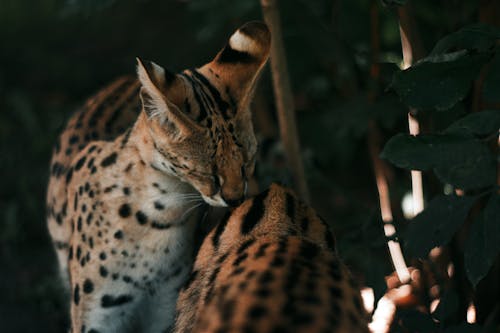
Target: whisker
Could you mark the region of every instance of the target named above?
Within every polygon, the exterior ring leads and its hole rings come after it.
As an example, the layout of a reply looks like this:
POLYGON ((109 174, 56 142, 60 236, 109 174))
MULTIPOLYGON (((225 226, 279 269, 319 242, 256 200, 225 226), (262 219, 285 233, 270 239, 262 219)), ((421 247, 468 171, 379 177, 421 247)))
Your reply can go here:
POLYGON ((197 204, 193 206, 186 210, 182 216, 181 215, 181 220, 185 218, 188 213, 192 211, 196 208, 201 206, 202 205, 204 204, 202 203, 198 203, 200 204, 197 204))

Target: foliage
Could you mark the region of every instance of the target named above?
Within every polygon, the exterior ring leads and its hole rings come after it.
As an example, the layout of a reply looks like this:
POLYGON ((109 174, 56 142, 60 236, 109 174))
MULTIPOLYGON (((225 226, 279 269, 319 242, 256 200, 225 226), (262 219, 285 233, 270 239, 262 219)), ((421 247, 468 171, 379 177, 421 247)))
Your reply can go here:
MULTIPOLYGON (((486 189, 489 193, 496 188, 497 166, 497 157, 487 144, 498 139, 500 124, 500 110, 488 110, 473 114, 469 114, 451 124, 443 133, 414 135, 399 134, 390 139, 385 146, 381 156, 399 167, 415 170, 433 169, 439 181, 461 190, 486 189)), ((500 31, 484 26, 474 26, 462 29, 443 38, 436 46, 429 57, 424 59, 409 69, 395 74, 392 86, 401 98, 408 106, 423 110, 448 110, 470 93, 470 82, 476 78, 480 70, 499 51, 495 45, 500 38, 500 31), (447 53, 452 48, 460 51, 447 53)), ((424 211, 414 218, 407 231, 405 241, 408 251, 413 254, 424 258, 433 247, 446 245, 466 219, 471 208, 478 197, 467 194, 463 196, 448 195, 435 197, 424 211)), ((465 251, 465 266, 468 278, 474 286, 486 275, 498 253, 497 244, 493 245, 492 235, 485 234, 485 230, 495 231, 499 224, 496 194, 492 193, 484 212, 477 217, 469 234, 465 251)))
MULTIPOLYGON (((475 24, 479 1, 465 1, 452 6, 446 1, 423 0, 412 2, 425 47, 431 51, 427 58, 405 71, 399 70, 401 55, 398 22, 391 7, 378 6, 380 54, 373 58, 368 0, 280 1, 283 30, 305 162, 315 208, 330 222, 338 240, 340 254, 352 270, 374 289, 377 300, 386 289, 385 277, 392 271, 380 220, 376 185, 366 141, 373 122, 380 128, 382 141, 388 140, 382 156, 400 168, 426 170, 426 196, 432 199, 424 212, 408 223, 399 209, 393 209, 399 238, 407 245, 404 254, 424 257, 432 247, 450 243, 466 221, 471 222, 465 245, 465 272, 474 285, 480 284, 499 254, 499 198, 495 185, 497 155, 491 148, 499 127, 500 56, 498 50, 498 30, 488 26, 475 24), (417 108, 420 114, 431 119, 435 128, 415 138, 406 134, 408 105, 417 108), (470 112, 475 93, 471 84, 488 68, 480 97, 489 104, 488 111, 470 112), (463 196, 442 194, 445 185, 465 191, 463 196), (372 79, 372 62, 379 63, 379 79, 372 79)), ((197 0, 105 0, 2 0, 0 4, 0 122, 0 221, 0 316, 3 330, 10 332, 63 332, 65 325, 64 302, 57 278, 55 259, 45 226, 44 201, 51 147, 65 120, 87 97, 118 75, 133 74, 135 55, 151 59, 175 71, 206 62, 217 52, 233 29, 246 21, 261 18, 259 1, 197 0), (19 323, 19 312, 27 319, 19 323)), ((276 179, 290 181, 287 165, 280 153, 278 137, 263 137, 256 120, 261 152, 257 173, 262 186, 276 179)), ((440 326, 435 319, 446 320, 455 309, 452 295, 434 317, 413 311, 399 313, 398 325, 413 332, 468 330, 469 326, 440 326)), ((391 199, 396 208, 410 188, 408 173, 396 170, 390 176, 391 199)), ((263 105, 272 113, 273 103, 269 73, 264 73, 258 94, 264 99, 263 105)), ((399 6, 410 1, 386 0, 385 4, 399 6)), ((271 114, 271 127, 278 128, 271 114)))

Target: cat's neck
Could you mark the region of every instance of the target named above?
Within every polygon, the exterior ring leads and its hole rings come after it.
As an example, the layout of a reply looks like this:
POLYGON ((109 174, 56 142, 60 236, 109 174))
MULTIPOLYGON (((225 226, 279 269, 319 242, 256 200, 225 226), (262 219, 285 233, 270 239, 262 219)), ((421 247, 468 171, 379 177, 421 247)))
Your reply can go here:
POLYGON ((135 152, 139 157, 141 161, 149 171, 143 174, 142 180, 149 186, 154 185, 151 190, 154 195, 151 199, 159 198, 165 207, 165 211, 170 211, 174 215, 180 209, 192 208, 194 203, 198 204, 202 202, 201 196, 195 197, 200 194, 189 184, 185 182, 176 175, 168 168, 169 162, 155 147, 155 141, 148 123, 148 118, 142 111, 136 122, 129 133, 118 139, 118 142, 124 142, 125 149, 129 149, 135 152))

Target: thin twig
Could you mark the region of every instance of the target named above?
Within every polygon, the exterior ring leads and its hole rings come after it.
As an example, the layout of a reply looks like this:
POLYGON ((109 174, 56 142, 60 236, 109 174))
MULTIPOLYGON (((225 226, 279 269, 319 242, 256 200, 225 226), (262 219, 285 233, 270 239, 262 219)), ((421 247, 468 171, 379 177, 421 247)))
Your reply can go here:
POLYGON ((309 201, 309 192, 305 176, 297 128, 293 102, 293 98, 288 71, 281 29, 280 16, 277 0, 261 0, 261 3, 264 19, 268 25, 272 35, 272 41, 270 53, 271 59, 271 67, 274 92, 276 103, 281 137, 284 145, 286 156, 290 166, 294 182, 303 200, 309 201))
MULTIPOLYGON (((409 2, 403 6, 399 7, 397 11, 399 19, 399 25, 401 40, 403 59, 403 69, 409 68, 416 61, 423 57, 423 49, 421 40, 418 34, 414 20, 411 14, 409 2)), ((422 173, 419 171, 411 171, 412 185, 413 209, 414 216, 424 210, 424 201, 422 179, 422 173)), ((418 113, 416 109, 410 108, 408 116, 409 131, 411 135, 418 135, 420 132, 420 125, 417 116, 418 113)))
MULTIPOLYGON (((379 197, 381 216, 384 223, 384 232, 386 237, 390 238, 394 237, 396 230, 393 221, 393 217, 391 205, 389 188, 385 171, 388 167, 385 163, 379 156, 381 149, 381 140, 379 131, 375 122, 373 121, 369 123, 368 136, 368 142, 369 150, 372 161, 379 197)), ((370 72, 371 79, 374 81, 374 87, 369 96, 370 102, 375 102, 377 91, 377 86, 380 76, 380 66, 379 62, 380 46, 379 14, 376 0, 372 0, 370 17, 371 29, 371 42, 372 58, 370 72)), ((388 243, 391 259, 399 279, 403 283, 407 283, 410 279, 410 274, 403 255, 399 242, 391 240, 388 243)))

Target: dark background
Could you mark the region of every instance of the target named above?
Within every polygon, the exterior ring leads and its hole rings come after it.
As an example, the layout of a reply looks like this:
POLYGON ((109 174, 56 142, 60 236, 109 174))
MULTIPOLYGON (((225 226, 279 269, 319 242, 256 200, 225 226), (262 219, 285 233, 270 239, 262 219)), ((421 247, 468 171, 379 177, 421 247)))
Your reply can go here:
MULTIPOLYGON (((65 323, 64 304, 57 275, 56 260, 46 229, 44 203, 52 144, 69 115, 87 98, 116 76, 134 73, 136 55, 152 60, 173 71, 201 65, 212 59, 235 29, 247 21, 262 18, 258 0, 100 0, 0 0, 0 332, 63 332, 65 323)), ((395 133, 407 131, 407 107, 400 103, 397 95, 387 88, 402 59, 397 17, 393 9, 370 0, 281 0, 280 7, 288 65, 292 82, 305 166, 314 207, 331 223, 339 241, 340 252, 350 267, 370 285, 384 285, 383 276, 392 270, 383 242, 376 187, 367 142, 368 123, 376 121, 384 142, 395 133), (381 72, 379 83, 370 79, 371 47, 370 8, 375 8, 380 21, 380 52, 378 56, 381 72), (373 104, 369 98, 374 92, 379 96, 373 104)), ((425 49, 430 50, 441 37, 477 20, 480 1, 422 0, 415 2, 414 11, 425 49)), ((256 175, 264 187, 271 180, 288 181, 287 172, 280 147, 269 70, 265 69, 257 95, 264 117, 256 120, 262 155, 256 175)), ((408 172, 393 168, 390 175, 396 222, 404 223, 400 204, 402 196, 410 190, 411 184, 408 172)), ((483 97, 493 103, 500 102, 500 95, 495 88, 500 79, 498 55, 484 84, 483 97)), ((435 116, 435 128, 448 123, 467 112, 466 100, 454 108, 435 116)), ((442 192, 432 184, 427 191, 442 192)))

